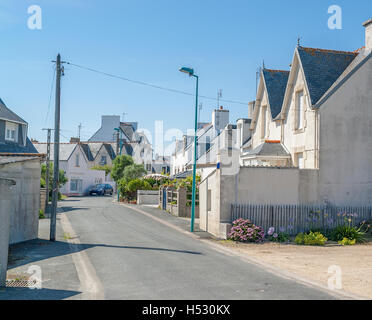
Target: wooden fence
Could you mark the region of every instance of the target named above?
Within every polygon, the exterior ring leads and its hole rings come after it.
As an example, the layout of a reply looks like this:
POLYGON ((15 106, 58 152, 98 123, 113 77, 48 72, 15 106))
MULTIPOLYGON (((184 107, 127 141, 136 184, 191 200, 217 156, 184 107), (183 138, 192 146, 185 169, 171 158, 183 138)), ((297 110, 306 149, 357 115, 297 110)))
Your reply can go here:
POLYGON ((293 235, 313 229, 329 230, 349 222, 350 218, 353 225, 372 219, 372 207, 337 207, 320 205, 318 206, 294 205, 260 205, 238 204, 233 204, 231 210, 232 222, 240 218, 251 220, 255 225, 263 227, 266 233, 270 227, 274 227, 276 231, 281 230, 293 235))

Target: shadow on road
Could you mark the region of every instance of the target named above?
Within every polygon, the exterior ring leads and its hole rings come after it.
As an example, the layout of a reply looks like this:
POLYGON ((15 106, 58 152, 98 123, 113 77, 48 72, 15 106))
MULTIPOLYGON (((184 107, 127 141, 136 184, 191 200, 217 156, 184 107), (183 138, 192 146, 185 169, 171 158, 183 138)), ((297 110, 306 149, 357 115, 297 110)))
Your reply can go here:
POLYGON ((79 210, 86 210, 89 208, 81 207, 72 207, 64 206, 62 208, 64 213, 65 212, 69 212, 79 210))
POLYGON ((51 242, 47 240, 38 239, 9 246, 9 257, 8 268, 15 268, 27 264, 55 257, 62 256, 96 247, 106 248, 138 250, 144 250, 166 252, 170 252, 195 255, 201 255, 201 253, 193 251, 162 248, 131 246, 124 246, 100 244, 73 244, 61 241, 51 242))
POLYGON ((81 292, 73 291, 62 290, 46 289, 40 289, 18 288, 0 288, 0 300, 61 300, 65 299, 81 294, 81 292))

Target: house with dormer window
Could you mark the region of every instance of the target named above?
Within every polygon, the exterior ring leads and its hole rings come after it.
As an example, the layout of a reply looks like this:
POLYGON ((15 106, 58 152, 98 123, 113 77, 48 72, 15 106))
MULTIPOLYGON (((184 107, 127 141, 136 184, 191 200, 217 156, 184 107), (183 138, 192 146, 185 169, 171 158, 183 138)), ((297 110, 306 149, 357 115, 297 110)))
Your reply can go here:
POLYGON ((227 155, 220 153, 216 170, 200 183, 200 228, 225 238, 231 218, 231 204, 270 205, 324 205, 335 208, 345 206, 351 207, 372 206, 372 33, 372 18, 363 24, 365 28, 365 46, 354 51, 346 51, 303 47, 299 45, 295 48, 290 70, 286 71, 266 69, 261 70, 259 86, 252 115, 251 129, 252 133, 249 147, 242 149, 240 155, 240 168, 232 172, 227 165, 227 155))
POLYGON ((43 158, 43 154, 40 155, 27 136, 28 130, 28 123, 13 111, 0 99, 0 178, 11 179, 14 183, 10 193, 6 197, 10 202, 10 244, 21 242, 37 238, 38 234, 38 221, 40 205, 40 188, 41 162, 43 158))

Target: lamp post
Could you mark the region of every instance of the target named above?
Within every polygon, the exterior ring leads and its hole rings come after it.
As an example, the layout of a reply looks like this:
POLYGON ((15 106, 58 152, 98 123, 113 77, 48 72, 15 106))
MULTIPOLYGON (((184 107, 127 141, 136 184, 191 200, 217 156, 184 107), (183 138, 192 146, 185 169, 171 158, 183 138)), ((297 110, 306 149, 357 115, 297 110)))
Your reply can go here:
MULTIPOLYGON (((121 156, 122 152, 122 133, 120 129, 118 128, 114 128, 115 132, 116 130, 119 138, 119 134, 120 132, 119 147, 119 154, 116 156, 121 156)), ((117 189, 117 200, 119 204, 120 198, 118 184, 119 183, 116 183, 117 189)))
POLYGON ((191 77, 195 77, 196 79, 196 93, 195 114, 195 121, 194 142, 193 172, 192 193, 192 202, 191 223, 191 232, 194 232, 195 211, 196 189, 196 172, 197 150, 197 140, 198 118, 198 90, 199 78, 198 76, 194 74, 194 70, 190 68, 183 67, 179 71, 187 74, 191 77))

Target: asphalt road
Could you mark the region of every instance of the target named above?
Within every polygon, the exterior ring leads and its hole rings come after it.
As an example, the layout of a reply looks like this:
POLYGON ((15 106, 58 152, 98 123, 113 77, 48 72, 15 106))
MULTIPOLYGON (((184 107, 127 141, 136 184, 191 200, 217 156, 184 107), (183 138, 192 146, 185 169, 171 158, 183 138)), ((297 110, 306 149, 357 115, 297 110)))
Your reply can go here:
POLYGON ((307 286, 292 280, 285 279, 236 257, 217 251, 204 242, 182 233, 131 209, 112 203, 111 197, 87 197, 63 201, 61 205, 81 243, 80 247, 86 254, 103 288, 105 299, 265 299, 334 299, 327 292, 307 286))

